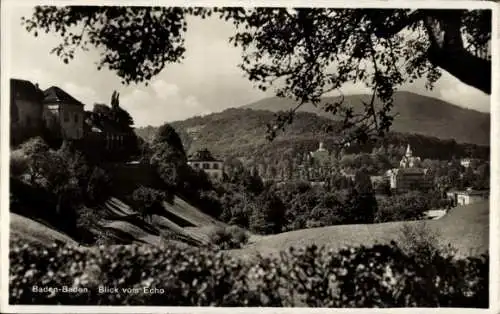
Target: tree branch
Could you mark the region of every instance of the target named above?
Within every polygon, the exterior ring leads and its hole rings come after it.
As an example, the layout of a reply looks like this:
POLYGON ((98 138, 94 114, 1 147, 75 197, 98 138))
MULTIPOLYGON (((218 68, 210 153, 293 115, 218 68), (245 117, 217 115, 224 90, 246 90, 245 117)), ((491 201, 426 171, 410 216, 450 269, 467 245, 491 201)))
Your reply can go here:
POLYGON ((483 59, 474 55, 465 49, 461 36, 460 29, 460 20, 459 16, 454 15, 444 18, 436 18, 429 16, 424 20, 424 24, 430 39, 431 44, 428 50, 428 58, 431 63, 441 68, 457 78, 464 83, 480 90, 487 94, 491 94, 491 60, 483 59))

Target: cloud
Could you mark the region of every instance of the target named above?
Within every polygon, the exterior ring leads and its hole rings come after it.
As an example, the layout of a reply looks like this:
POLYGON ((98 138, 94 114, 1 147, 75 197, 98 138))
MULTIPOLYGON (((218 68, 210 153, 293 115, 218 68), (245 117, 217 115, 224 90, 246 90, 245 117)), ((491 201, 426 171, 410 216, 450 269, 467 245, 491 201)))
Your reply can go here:
POLYGON ((157 126, 169 122, 186 119, 195 115, 206 114, 212 112, 194 95, 183 95, 180 88, 175 84, 169 83, 162 80, 156 80, 148 88, 137 88, 128 93, 121 96, 120 102, 125 109, 132 115, 136 126, 143 126, 150 125, 157 126))
POLYGON ((86 86, 78 85, 72 82, 67 82, 62 84, 61 88, 78 100, 85 104, 85 110, 92 110, 94 103, 107 103, 99 97, 97 93, 93 88, 86 86))
POLYGON ((490 112, 491 105, 489 96, 477 90, 475 90, 463 84, 456 84, 449 88, 441 88, 439 95, 440 98, 449 102, 455 104, 468 108, 484 112, 490 112))
POLYGON ((178 86, 174 84, 170 84, 164 81, 164 80, 159 79, 154 81, 151 85, 158 98, 162 99, 164 100, 169 98, 170 97, 177 97, 179 93, 179 88, 178 86))
MULTIPOLYGON (((53 34, 41 34, 37 38, 26 32, 19 22, 19 18, 24 15, 31 15, 32 8, 24 6, 12 11, 9 27, 10 42, 6 44, 12 51, 9 62, 10 70, 9 76, 29 80, 40 85, 42 89, 55 85, 63 88, 74 97, 87 104, 87 109, 97 102, 109 103, 111 93, 115 90, 119 91, 121 105, 131 113, 137 125, 159 125, 165 122, 185 119, 192 116, 223 110, 229 107, 237 107, 274 95, 271 89, 264 93, 254 87, 237 66, 241 61, 241 49, 229 45, 227 39, 234 34, 234 26, 216 18, 204 19, 193 17, 188 18, 188 29, 185 40, 186 52, 182 62, 169 64, 146 88, 143 84, 123 86, 115 71, 105 70, 97 71, 95 62, 99 60, 99 50, 92 47, 89 52, 81 52, 67 65, 49 51, 60 42, 60 38, 53 34)), ((489 112, 490 101, 488 96, 463 84, 445 72, 433 91, 427 91, 422 82, 403 88, 411 91, 445 100, 457 105, 489 112)), ((369 92, 364 85, 347 84, 342 88, 343 94, 352 94, 369 92)))

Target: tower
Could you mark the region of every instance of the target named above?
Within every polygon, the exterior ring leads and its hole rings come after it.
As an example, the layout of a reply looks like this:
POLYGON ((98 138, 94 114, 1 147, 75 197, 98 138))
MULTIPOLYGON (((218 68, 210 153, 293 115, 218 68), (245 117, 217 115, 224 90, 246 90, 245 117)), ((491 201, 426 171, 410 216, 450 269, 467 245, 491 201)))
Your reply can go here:
POLYGON ((405 156, 409 158, 412 157, 412 151, 409 143, 406 150, 406 152, 405 156))
POLYGON ((319 143, 319 146, 318 151, 325 151, 324 144, 322 141, 319 143))

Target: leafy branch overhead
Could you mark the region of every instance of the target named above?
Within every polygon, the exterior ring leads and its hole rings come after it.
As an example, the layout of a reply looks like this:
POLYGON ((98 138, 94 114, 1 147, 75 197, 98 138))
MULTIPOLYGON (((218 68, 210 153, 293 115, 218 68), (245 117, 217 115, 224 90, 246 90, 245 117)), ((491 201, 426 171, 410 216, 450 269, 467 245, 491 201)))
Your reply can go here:
POLYGON ((40 31, 58 33, 63 41, 51 51, 68 63, 78 49, 87 50, 91 45, 100 51, 100 59, 97 63, 98 68, 106 67, 115 72, 125 84, 147 82, 165 68, 167 64, 181 62, 185 53, 184 36, 188 26, 186 20, 188 16, 208 17, 212 15, 234 24, 235 32, 229 42, 242 49, 241 68, 251 81, 262 90, 273 89, 277 96, 293 99, 297 104, 297 108, 279 117, 269 128, 269 138, 274 138, 279 130, 292 121, 294 112, 303 104, 313 104, 339 117, 343 122, 340 127, 332 127, 341 145, 353 141, 364 141, 386 134, 394 118, 391 112, 393 93, 399 87, 420 78, 426 79, 427 87, 432 88, 444 69, 464 83, 487 93, 491 94, 491 54, 489 48, 491 36, 491 10, 467 10, 351 9, 315 8, 288 9, 282 8, 193 8, 167 7, 112 7, 73 6, 69 7, 36 7, 31 17, 23 20, 26 29, 36 35, 40 31), (342 93, 342 87, 347 83, 361 83, 372 89, 372 97, 365 102, 363 111, 354 111, 351 105, 340 101, 336 103, 321 103, 321 97, 330 93, 342 93))

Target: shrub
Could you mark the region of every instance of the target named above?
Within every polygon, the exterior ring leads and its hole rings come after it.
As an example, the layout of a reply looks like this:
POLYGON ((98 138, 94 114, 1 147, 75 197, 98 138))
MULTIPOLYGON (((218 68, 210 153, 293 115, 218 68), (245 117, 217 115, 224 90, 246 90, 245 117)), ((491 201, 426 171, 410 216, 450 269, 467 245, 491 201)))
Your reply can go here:
POLYGON ((28 160, 21 150, 16 150, 11 152, 10 159, 10 175, 15 177, 19 177, 28 172, 29 168, 28 160))
POLYGON ((257 233, 262 234, 278 233, 281 232, 285 222, 285 218, 284 218, 286 209, 280 198, 274 193, 270 191, 266 191, 257 197, 256 201, 256 205, 253 209, 249 218, 249 226, 251 230, 257 233))
POLYGON ((435 257, 438 256, 450 257, 456 255, 456 250, 450 245, 445 245, 440 242, 438 233, 428 226, 425 221, 424 221, 412 224, 406 223, 401 227, 399 237, 399 242, 402 249, 407 254, 418 257, 423 263, 432 263, 435 257))
POLYGON ((231 226, 226 228, 222 227, 215 227, 209 235, 210 242, 218 247, 223 250, 230 249, 236 249, 241 247, 248 242, 248 236, 247 232, 243 229, 237 226, 231 226))
POLYGON ((158 190, 142 186, 141 186, 133 192, 132 197, 133 202, 138 212, 142 214, 144 218, 152 216, 158 209, 162 207, 163 202, 167 199, 167 195, 163 192, 158 190))
POLYGON ((375 215, 375 222, 403 221, 410 220, 421 220, 424 216, 424 212, 432 208, 431 205, 430 195, 418 192, 409 192, 404 194, 381 198, 379 202, 378 210, 375 215))
POLYGON ((282 306, 345 307, 488 307, 488 271, 489 259, 487 255, 457 260, 436 254, 432 264, 422 264, 414 254, 408 254, 395 244, 350 248, 334 251, 314 246, 289 250, 273 257, 258 256, 250 261, 233 258, 221 251, 217 252, 209 249, 181 248, 171 245, 157 247, 132 245, 122 246, 104 246, 88 249, 54 245, 49 247, 32 246, 16 240, 11 243, 10 253, 9 304, 118 305, 219 306, 282 306), (34 286, 43 287, 70 287, 74 289, 87 289, 76 293, 38 293, 32 290, 34 286), (116 287, 121 290, 117 293, 99 293, 98 286, 116 287), (123 293, 122 288, 137 289, 138 293, 123 293), (156 289, 156 293, 143 293, 145 289, 156 289))
POLYGON ((290 297, 297 298, 303 303, 312 307, 434 307, 442 306, 475 307, 488 307, 488 257, 484 256, 457 261, 438 255, 434 260, 434 264, 422 264, 419 257, 413 254, 408 255, 393 242, 389 245, 376 245, 371 248, 362 247, 342 249, 338 252, 312 246, 295 250, 290 250, 289 254, 281 254, 281 273, 288 274, 285 278, 293 293, 288 293, 290 297))
POLYGON ((209 215, 213 217, 218 217, 220 216, 222 211, 222 207, 220 203, 219 198, 216 192, 212 190, 210 191, 199 191, 199 195, 198 199, 195 203, 199 204, 199 208, 204 212, 209 215))
POLYGON ((95 166, 92 171, 88 180, 88 184, 86 188, 86 196, 88 204, 98 204, 106 200, 110 196, 111 192, 111 179, 109 175, 102 169, 95 166))

